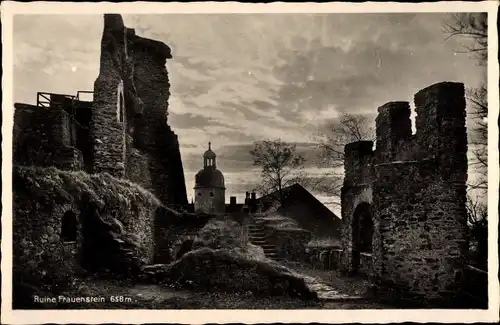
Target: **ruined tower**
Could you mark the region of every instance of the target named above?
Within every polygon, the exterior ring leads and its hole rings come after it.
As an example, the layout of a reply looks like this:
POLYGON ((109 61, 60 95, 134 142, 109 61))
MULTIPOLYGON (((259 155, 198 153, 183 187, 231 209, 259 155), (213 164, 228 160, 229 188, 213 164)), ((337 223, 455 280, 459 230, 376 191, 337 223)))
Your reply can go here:
POLYGON ((391 102, 380 107, 376 122, 377 144, 375 151, 371 152, 370 142, 359 142, 346 145, 345 178, 342 193, 342 241, 343 251, 340 268, 345 272, 361 272, 369 275, 380 292, 389 291, 388 295, 400 297, 423 297, 427 300, 449 299, 459 293, 467 248, 466 200, 465 195, 467 175, 467 140, 465 124, 465 108, 464 85, 459 83, 444 82, 435 84, 420 91, 415 95, 416 117, 416 135, 411 134, 410 105, 406 102, 391 102), (371 249, 360 254, 359 250, 362 233, 371 234, 371 249), (367 214, 372 221, 363 224, 362 220, 367 214), (360 231, 371 226, 371 231, 360 231))
POLYGON ((169 79, 165 60, 172 58, 171 49, 164 43, 135 35, 134 30, 125 27, 122 17, 117 14, 105 14, 101 50, 99 74, 94 84, 93 101, 82 101, 78 95, 90 91, 79 91, 76 96, 46 93, 38 93, 37 105, 16 104, 14 135, 14 162, 18 165, 54 166, 66 170, 84 170, 89 173, 108 173, 115 177, 129 179, 154 193, 164 205, 187 207, 187 195, 178 138, 168 124, 169 79))
POLYGON ((162 42, 137 36, 133 29, 125 27, 121 16, 116 14, 104 14, 104 28, 101 45, 101 59, 100 72, 94 86, 94 98, 91 131, 93 142, 94 172, 107 172, 117 177, 125 177, 150 190, 166 205, 187 205, 187 197, 184 176, 177 135, 171 130, 167 120, 170 83, 166 66, 166 60, 172 58, 171 49, 162 42))

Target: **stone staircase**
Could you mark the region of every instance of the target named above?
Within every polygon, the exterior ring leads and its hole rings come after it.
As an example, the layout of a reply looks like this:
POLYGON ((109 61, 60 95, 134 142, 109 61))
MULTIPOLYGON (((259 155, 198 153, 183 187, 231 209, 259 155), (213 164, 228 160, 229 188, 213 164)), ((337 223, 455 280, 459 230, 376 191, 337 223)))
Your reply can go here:
POLYGON ((254 222, 248 225, 249 241, 253 244, 262 247, 264 251, 265 256, 270 259, 277 261, 283 259, 278 256, 275 246, 267 242, 265 232, 262 226, 254 222))

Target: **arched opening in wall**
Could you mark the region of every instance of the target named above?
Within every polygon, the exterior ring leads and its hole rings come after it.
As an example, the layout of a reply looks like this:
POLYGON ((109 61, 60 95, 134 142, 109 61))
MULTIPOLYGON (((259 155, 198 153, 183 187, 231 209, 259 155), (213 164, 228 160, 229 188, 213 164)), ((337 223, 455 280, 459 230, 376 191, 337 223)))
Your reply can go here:
POLYGON ((61 227, 61 233, 60 237, 63 242, 77 242, 78 224, 77 217, 75 213, 69 210, 63 215, 61 227))
POLYGON ((352 269, 354 273, 358 272, 361 265, 361 261, 362 255, 371 255, 372 251, 373 225, 372 213, 370 204, 365 202, 359 204, 354 211, 352 222, 352 269))
POLYGON ((214 195, 213 191, 212 193, 211 191, 209 195, 211 196, 209 197, 211 197, 215 196, 214 195))

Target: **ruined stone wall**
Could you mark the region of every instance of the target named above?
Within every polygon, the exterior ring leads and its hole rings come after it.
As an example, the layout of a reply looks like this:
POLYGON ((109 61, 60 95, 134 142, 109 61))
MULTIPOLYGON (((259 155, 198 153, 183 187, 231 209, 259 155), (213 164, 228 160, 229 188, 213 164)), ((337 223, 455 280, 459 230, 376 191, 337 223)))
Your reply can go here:
MULTIPOLYGON (((371 270, 371 277, 381 293, 396 297, 425 297, 426 301, 448 299, 459 293, 467 248, 466 200, 465 195, 467 175, 467 141, 465 125, 465 110, 464 85, 457 83, 439 83, 422 90, 415 95, 417 134, 411 135, 410 111, 408 103, 402 102, 389 103, 381 107, 377 119, 377 147, 371 161, 372 175, 370 187, 372 195, 373 227, 371 266, 364 255, 360 268, 367 264, 371 270)), ((353 245, 352 232, 353 210, 368 192, 362 176, 365 164, 363 158, 348 159, 347 153, 361 143, 346 145, 346 173, 342 197, 342 210, 344 229, 342 243, 343 249, 341 267, 343 271, 351 271, 353 261, 350 252, 353 245), (354 191, 353 187, 365 186, 364 191, 354 191)))
MULTIPOLYGON (((13 234, 13 280, 18 283, 45 284, 48 290, 59 283, 61 279, 57 279, 58 275, 66 272, 65 276, 79 271, 78 255, 81 248, 82 239, 80 235, 76 242, 63 242, 60 236, 62 219, 66 211, 76 211, 76 207, 71 204, 65 204, 49 205, 49 202, 40 202, 33 200, 33 197, 23 197, 14 193, 13 234)), ((81 235, 81 226, 77 231, 81 235)), ((16 181, 15 173, 13 181, 16 181)))
POLYGON ((301 228, 282 228, 269 225, 264 225, 262 228, 266 238, 266 242, 274 246, 279 257, 292 261, 303 261, 304 259, 305 248, 307 243, 311 240, 311 232, 301 228))
POLYGON ((135 146, 150 157, 149 170, 152 182, 149 187, 165 204, 187 205, 187 195, 179 146, 177 135, 171 130, 167 123, 169 91, 170 85, 165 60, 171 58, 170 49, 162 43, 131 35, 129 42, 129 52, 135 63, 134 72, 134 78, 138 96, 143 102, 142 114, 136 121, 133 135, 135 146))
POLYGON ((65 111, 61 109, 44 108, 25 104, 15 104, 13 142, 13 163, 16 165, 30 165, 44 167, 55 166, 61 169, 70 170, 78 170, 83 168, 83 156, 81 152, 73 146, 74 144, 71 139, 76 137, 74 126, 71 122, 71 116, 65 111))
POLYGON ((304 262, 312 266, 313 268, 327 270, 336 270, 338 269, 342 252, 337 246, 323 247, 312 247, 308 246, 305 248, 303 262, 304 262))
POLYGON ((125 177, 126 138, 125 133, 127 121, 125 111, 123 73, 127 54, 126 49, 126 31, 121 16, 117 15, 104 15, 104 27, 101 45, 100 69, 99 75, 94 84, 94 93, 91 124, 91 133, 93 149, 94 165, 94 173, 107 172, 116 177, 125 177))
POLYGON ((146 154, 141 152, 137 149, 131 147, 128 153, 126 167, 126 178, 140 185, 145 188, 151 188, 152 181, 150 171, 149 173, 150 157, 146 154))
MULTIPOLYGON (((86 205, 83 200, 86 195, 90 197, 90 201, 103 208, 101 212, 102 223, 92 225, 92 231, 100 230, 116 240, 109 244, 119 244, 126 240, 134 243, 133 257, 148 263, 153 261, 155 251, 154 232, 155 214, 161 203, 150 193, 139 187, 124 180, 119 180, 108 175, 92 175, 82 172, 68 172, 53 168, 13 167, 13 245, 14 267, 20 276, 36 276, 45 283, 44 277, 66 272, 61 271, 66 264, 71 263, 71 270, 76 271, 76 266, 81 265, 86 241, 96 239, 83 235, 86 221, 81 208, 86 205), (61 237, 62 218, 66 211, 71 211, 78 217, 77 236, 76 243, 64 243, 61 237)), ((110 247, 98 247, 87 253, 97 256, 110 247)), ((115 253, 106 256, 108 261, 118 257, 115 253)))
POLYGON ((159 264, 169 263, 176 259, 173 251, 175 244, 181 242, 185 239, 190 238, 195 238, 199 230, 202 229, 213 215, 203 214, 181 213, 175 212, 168 209, 162 209, 156 214, 155 227, 155 256, 154 263, 159 264))
MULTIPOLYGON (((168 141, 165 147, 166 153, 165 151, 161 152, 161 159, 166 162, 167 167, 168 179, 167 195, 169 200, 165 201, 167 205, 187 207, 188 202, 186 185, 183 166, 179 146, 178 136, 169 128, 168 136, 167 139, 168 141)), ((160 187, 163 185, 159 184, 157 185, 160 187)))
POLYGON ((360 141, 362 142, 351 143, 345 147, 345 172, 344 183, 341 192, 341 204, 342 222, 341 245, 343 249, 340 262, 342 266, 341 271, 345 273, 351 273, 354 271, 352 258, 353 248, 353 215, 355 210, 360 204, 365 203, 371 204, 373 195, 372 191, 373 175, 373 141, 360 141))
POLYGON ((172 58, 170 48, 161 42, 136 36, 135 31, 124 26, 121 16, 116 14, 105 14, 103 35, 101 45, 101 69, 94 87, 94 102, 91 126, 93 146, 94 172, 108 172, 112 175, 129 179, 152 191, 166 205, 187 205, 187 196, 178 139, 167 123, 169 91, 170 86, 165 60, 172 58))

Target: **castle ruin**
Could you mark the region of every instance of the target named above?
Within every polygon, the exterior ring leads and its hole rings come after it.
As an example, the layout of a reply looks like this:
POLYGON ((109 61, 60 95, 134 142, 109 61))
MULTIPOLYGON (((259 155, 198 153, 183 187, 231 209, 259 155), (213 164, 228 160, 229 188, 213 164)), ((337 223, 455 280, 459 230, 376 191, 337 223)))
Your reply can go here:
MULTIPOLYGON (((379 108, 376 123, 376 149, 372 141, 362 141, 349 144, 345 147, 345 176, 342 190, 341 253, 333 255, 341 271, 348 274, 365 273, 380 292, 388 291, 399 296, 424 297, 428 300, 452 298, 460 289, 468 249, 466 215, 467 147, 464 88, 461 83, 443 82, 428 87, 415 94, 416 118, 416 134, 412 134, 409 102, 390 102, 379 108)), ((101 44, 100 72, 94 84, 93 101, 82 101, 78 95, 38 94, 48 101, 48 105, 15 104, 13 153, 14 165, 53 167, 63 170, 83 171, 92 182, 98 182, 88 174, 108 173, 117 179, 98 179, 103 188, 116 181, 124 188, 123 178, 152 192, 160 202, 140 191, 107 199, 116 205, 116 211, 106 211, 118 225, 137 237, 142 250, 134 255, 145 258, 145 263, 169 263, 172 259, 170 249, 177 238, 191 236, 212 216, 199 214, 189 224, 183 214, 177 215, 163 206, 177 206, 189 208, 178 139, 168 124, 169 77, 165 64, 172 57, 170 48, 163 43, 137 36, 133 29, 126 28, 120 15, 106 13, 101 44)), ((23 268, 35 257, 43 253, 54 257, 68 251, 66 259, 74 258, 81 242, 85 243, 78 220, 85 220, 85 201, 70 191, 56 191, 61 184, 67 186, 72 176, 58 175, 50 187, 55 193, 43 193, 33 199, 31 176, 39 177, 44 172, 24 173, 14 177, 14 182, 27 181, 14 188, 14 265, 23 268)), ((196 195, 202 197, 192 208, 207 213, 233 213, 255 205, 255 193, 248 193, 244 206, 236 203, 235 197, 225 206, 224 179, 221 173, 216 173, 215 154, 209 149, 205 156, 204 168, 196 180, 196 195)), ((314 231, 331 232, 319 226, 319 219, 311 221, 309 210, 304 208, 304 224, 309 224, 314 231)), ((106 241, 86 249, 93 254, 110 243, 106 241)), ((338 221, 328 220, 332 232, 338 233, 338 221)), ((33 263, 29 270, 40 270, 40 264, 33 263)), ((295 191, 304 196, 302 189, 295 186, 295 191)), ((103 254, 103 260, 116 253, 103 254)), ((92 192, 85 188, 79 192, 92 192)), ((99 200, 101 193, 94 193, 99 200)))
POLYGON ((90 174, 106 172, 118 178, 125 178, 151 191, 167 206, 188 206, 187 195, 178 139, 168 124, 169 78, 165 61, 172 58, 170 48, 164 43, 135 35, 134 29, 126 28, 120 15, 114 14, 104 14, 104 28, 101 45, 100 72, 94 84, 93 102, 80 100, 80 96, 73 96, 54 94, 39 94, 37 106, 25 104, 15 104, 15 117, 13 157, 15 165, 54 166, 64 170, 83 170, 90 174))
POLYGON ((456 294, 459 289, 468 250, 466 214, 467 145, 464 85, 459 83, 444 82, 435 84, 420 91, 414 96, 416 111, 416 134, 412 135, 409 102, 390 102, 379 108, 376 120, 376 150, 371 141, 362 141, 349 144, 345 147, 345 177, 341 195, 342 213, 342 252, 340 266, 345 273, 360 272, 369 275, 374 285, 382 292, 387 289, 392 295, 424 297, 428 300, 443 299, 456 294))

